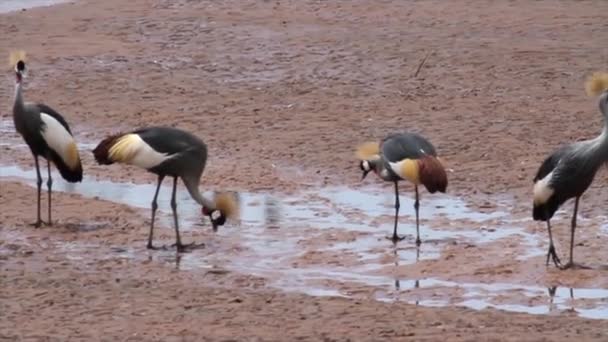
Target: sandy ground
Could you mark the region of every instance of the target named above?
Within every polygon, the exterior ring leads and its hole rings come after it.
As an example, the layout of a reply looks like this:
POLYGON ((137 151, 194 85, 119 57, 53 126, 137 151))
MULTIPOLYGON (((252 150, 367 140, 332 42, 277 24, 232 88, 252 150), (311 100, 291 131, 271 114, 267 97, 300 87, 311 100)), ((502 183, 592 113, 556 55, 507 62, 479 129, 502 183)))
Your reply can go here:
MULTIPOLYGON (((0 337, 9 340, 424 340, 514 340, 607 339, 606 320, 583 319, 570 309, 547 315, 533 315, 490 309, 479 311, 453 306, 431 308, 405 301, 387 302, 377 299, 384 288, 323 278, 324 285, 350 297, 309 296, 297 291, 285 291, 273 281, 287 270, 326 264, 361 270, 368 262, 355 253, 342 255, 329 247, 344 242, 372 240, 376 275, 470 283, 512 283, 526 286, 606 289, 608 284, 606 242, 607 173, 602 171, 583 199, 575 258, 594 269, 561 271, 544 267, 545 228, 529 220, 531 180, 543 157, 559 144, 593 137, 600 132, 601 120, 595 100, 584 96, 583 81, 589 73, 608 66, 606 3, 599 1, 514 1, 506 2, 448 1, 152 1, 85 1, 0 15, 0 31, 5 32, 0 51, 23 47, 30 55, 30 74, 26 81, 26 99, 43 101, 65 114, 81 146, 86 178, 150 184, 155 178, 131 167, 96 167, 89 151, 99 139, 110 133, 152 124, 176 126, 195 132, 208 142, 211 157, 201 185, 206 190, 227 190, 291 194, 342 185, 358 189, 360 174, 352 153, 357 144, 401 129, 421 132, 433 142, 454 172, 450 174, 449 195, 465 199, 470 207, 483 212, 506 210, 509 218, 482 223, 448 219, 425 221, 426 228, 456 232, 466 226, 474 233, 516 225, 524 234, 486 242, 442 237, 428 242, 421 261, 391 266, 391 246, 380 242, 390 226, 390 216, 374 219, 384 230, 347 232, 316 227, 317 217, 296 230, 310 235, 291 236, 288 229, 262 232, 278 239, 292 239, 302 255, 292 256, 274 273, 256 273, 232 267, 233 260, 251 260, 252 265, 268 255, 252 249, 239 234, 252 234, 248 224, 228 226, 218 234, 184 224, 185 240, 205 241, 205 247, 192 253, 200 260, 214 260, 203 267, 185 267, 172 251, 149 252, 144 248, 149 211, 74 193, 55 194, 55 226, 36 230, 26 224, 34 220, 33 184, 4 175, 0 182, 0 300, 0 337), (519 260, 533 236, 535 255, 519 260), (417 78, 412 75, 425 54, 432 53, 417 78)), ((14 75, 6 68, 5 86, 1 87, 0 164, 31 169, 33 162, 10 126, 14 75)), ((558 251, 565 258, 567 247, 567 216, 557 222, 558 251)), ((156 236, 159 244, 172 244, 173 232, 168 220, 161 222, 156 236)), ((494 297, 495 302, 529 301, 507 292, 494 297)), ((462 293, 443 294, 430 288, 415 295, 465 297, 462 293)), ((411 237, 397 253, 411 253, 411 237)), ((361 213, 346 212, 349 222, 360 220, 361 213)), ((390 192, 390 186, 376 184, 377 193, 390 192)), ((412 190, 404 184, 404 198, 412 190)), ((315 199, 303 196, 304 204, 315 199)))

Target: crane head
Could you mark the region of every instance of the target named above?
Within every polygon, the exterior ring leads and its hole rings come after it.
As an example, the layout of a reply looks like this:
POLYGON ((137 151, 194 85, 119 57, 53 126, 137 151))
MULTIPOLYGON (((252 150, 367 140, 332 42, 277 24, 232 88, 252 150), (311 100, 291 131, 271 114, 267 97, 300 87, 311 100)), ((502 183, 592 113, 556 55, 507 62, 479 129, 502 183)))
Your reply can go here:
POLYGON ((370 171, 372 171, 372 163, 371 163, 367 160, 363 160, 361 161, 360 162, 360 169, 362 170, 363 174, 361 180, 365 179, 365 178, 370 171))
POLYGON ((202 211, 203 215, 208 216, 211 222, 213 229, 214 232, 218 230, 218 227, 224 225, 226 221, 226 215, 223 214, 221 210, 217 209, 210 209, 206 207, 202 207, 202 211))
POLYGON ((362 160, 359 165, 361 170, 363 173, 361 180, 365 179, 368 173, 372 171, 378 175, 381 170, 381 160, 379 159, 372 159, 370 160, 362 160))
POLYGON ((12 51, 9 57, 9 61, 12 68, 13 66, 16 74, 16 77, 19 82, 26 72, 26 66, 25 61, 26 59, 26 55, 24 51, 12 51))
POLYGON ((234 199, 228 194, 218 194, 215 198, 214 208, 209 208, 202 206, 202 214, 209 217, 214 231, 217 231, 218 227, 224 225, 227 219, 236 216, 238 210, 237 205, 234 199))
POLYGON ((15 71, 19 73, 24 73, 25 71, 25 62, 23 60, 19 60, 15 66, 15 71))
POLYGON ((21 60, 15 65, 15 72, 16 80, 18 83, 21 82, 26 73, 25 63, 21 60))
POLYGON ((376 167, 376 163, 375 161, 380 159, 380 144, 377 142, 366 142, 358 146, 355 153, 357 158, 360 160, 360 168, 363 172, 362 181, 370 171, 375 171, 376 167))

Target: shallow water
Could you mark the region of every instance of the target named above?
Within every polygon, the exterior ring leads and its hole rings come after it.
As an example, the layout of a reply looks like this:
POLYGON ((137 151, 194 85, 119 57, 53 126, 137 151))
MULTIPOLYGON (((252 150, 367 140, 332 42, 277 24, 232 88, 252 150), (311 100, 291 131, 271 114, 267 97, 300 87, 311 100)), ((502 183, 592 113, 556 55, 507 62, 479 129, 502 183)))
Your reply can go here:
POLYGON ((0 0, 0 13, 4 13, 26 9, 36 7, 55 5, 60 3, 67 2, 67 0, 0 0))
MULTIPOLYGON (((250 192, 235 193, 240 207, 240 219, 225 226, 206 243, 205 249, 182 254, 178 258, 173 250, 154 252, 154 256, 167 263, 175 263, 181 270, 206 271, 217 268, 265 277, 269 285, 287 291, 293 291, 322 296, 354 296, 362 294, 386 301, 400 300, 427 306, 463 306, 480 310, 489 307, 510 311, 545 314, 567 310, 573 305, 580 316, 607 319, 606 289, 574 289, 579 299, 584 300, 584 305, 574 305, 578 302, 565 297, 565 289, 557 289, 551 298, 546 288, 511 284, 457 283, 434 278, 412 279, 386 274, 386 270, 419 261, 439 258, 443 247, 451 243, 487 244, 503 239, 517 240, 527 252, 519 257, 524 259, 544 253, 539 237, 525 232, 519 219, 511 220, 506 205, 486 214, 469 208, 464 200, 448 195, 425 195, 421 201, 421 247, 416 249, 413 203, 408 192, 402 194, 399 233, 407 236, 396 248, 385 238, 392 230, 394 210, 392 192, 387 193, 374 187, 355 189, 344 187, 329 187, 293 194, 250 192), (219 252, 220 246, 229 241, 239 247, 229 253, 219 252)), ((103 199, 143 209, 148 209, 155 189, 153 184, 120 183, 88 177, 80 184, 67 184, 55 173, 55 190, 80 194, 86 197, 103 199)), ((181 186, 178 192, 178 209, 184 231, 195 229, 203 225, 199 207, 181 186)), ((58 243, 68 258, 86 263, 98 260, 86 252, 94 248, 83 242, 58 243)), ((34 187, 35 172, 14 166, 1 166, 0 177, 19 181, 34 187)), ((104 258, 140 259, 149 256, 138 246, 115 246, 104 258)), ((159 207, 164 211, 164 229, 170 229, 169 202, 170 186, 168 181, 159 195, 159 207)), ((78 229, 83 231, 109 228, 102 223, 82 223, 78 229)))

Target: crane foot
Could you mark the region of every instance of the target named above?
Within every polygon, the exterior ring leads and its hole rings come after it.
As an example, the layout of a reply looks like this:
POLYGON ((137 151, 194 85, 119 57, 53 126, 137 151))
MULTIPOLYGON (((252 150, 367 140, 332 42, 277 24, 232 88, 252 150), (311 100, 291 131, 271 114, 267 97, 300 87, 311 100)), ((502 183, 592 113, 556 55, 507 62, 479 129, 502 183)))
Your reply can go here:
POLYGON ((405 236, 399 236, 395 234, 395 235, 385 237, 390 240, 395 244, 400 241, 405 239, 405 236))
POLYGON ((546 264, 548 267, 550 257, 556 267, 560 268, 562 267, 561 262, 557 254, 553 245, 550 245, 548 251, 547 255, 546 264))
POLYGON ((165 250, 167 249, 166 246, 158 247, 157 246, 153 246, 152 243, 148 243, 146 247, 147 249, 154 250, 165 250))
POLYGON ((35 228, 39 228, 43 225, 48 226, 50 225, 46 223, 46 222, 42 220, 39 220, 33 223, 31 223, 28 225, 35 227, 35 228))
POLYGON ((176 247, 178 252, 184 252, 193 250, 195 249, 202 248, 206 245, 204 243, 196 244, 193 241, 192 243, 186 244, 180 244, 174 243, 176 244, 171 245, 171 247, 176 247))
POLYGON ((563 265, 562 265, 558 267, 562 270, 571 269, 591 269, 591 267, 590 267, 575 263, 571 261, 563 265))

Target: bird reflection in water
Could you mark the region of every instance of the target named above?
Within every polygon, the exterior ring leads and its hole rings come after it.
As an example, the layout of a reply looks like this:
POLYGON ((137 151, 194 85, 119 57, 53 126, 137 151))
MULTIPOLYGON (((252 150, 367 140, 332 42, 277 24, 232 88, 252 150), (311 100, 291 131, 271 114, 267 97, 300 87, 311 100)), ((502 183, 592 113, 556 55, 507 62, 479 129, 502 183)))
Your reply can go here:
POLYGON ((264 199, 264 212, 265 222, 266 228, 271 229, 280 229, 280 206, 278 201, 275 196, 270 195, 266 195, 264 199))
MULTIPOLYGON (((399 260, 398 247, 397 249, 396 245, 393 251, 395 259, 394 258, 395 272, 394 277, 394 281, 396 292, 397 293, 401 290, 401 286, 398 274, 399 260)), ((420 261, 419 260, 420 254, 420 247, 416 245, 416 262, 420 261)), ((418 289, 420 286, 419 279, 414 280, 414 289, 418 289)), ((415 305, 419 305, 419 300, 417 299, 416 298, 415 305)))
MULTIPOLYGON (((554 301, 558 287, 557 286, 547 287, 548 293, 550 298, 549 311, 554 311, 555 307, 554 301)), ((573 288, 569 288, 570 299, 571 307, 568 309, 571 311, 575 311, 574 306, 574 293, 573 288)))

